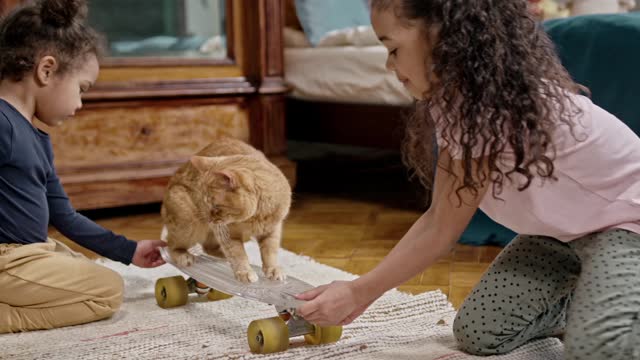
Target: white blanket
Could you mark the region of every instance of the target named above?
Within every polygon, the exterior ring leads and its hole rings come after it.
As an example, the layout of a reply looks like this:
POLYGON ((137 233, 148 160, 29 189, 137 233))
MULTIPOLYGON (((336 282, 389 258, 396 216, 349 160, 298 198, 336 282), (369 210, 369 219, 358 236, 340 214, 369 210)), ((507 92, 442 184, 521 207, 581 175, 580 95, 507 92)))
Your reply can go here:
POLYGON ((386 69, 387 49, 381 44, 370 26, 360 26, 352 28, 341 29, 329 33, 322 38, 316 47, 312 47, 303 32, 289 28, 284 28, 285 54, 285 79, 293 88, 291 96, 305 100, 348 103, 397 105, 410 105, 413 99, 394 74, 386 69))
POLYGON ((304 48, 285 48, 285 79, 293 88, 292 97, 308 100, 347 103, 402 105, 408 105, 412 103, 412 97, 392 72, 388 71, 385 67, 387 52, 385 47, 379 45, 362 47, 354 46, 347 46, 304 48))

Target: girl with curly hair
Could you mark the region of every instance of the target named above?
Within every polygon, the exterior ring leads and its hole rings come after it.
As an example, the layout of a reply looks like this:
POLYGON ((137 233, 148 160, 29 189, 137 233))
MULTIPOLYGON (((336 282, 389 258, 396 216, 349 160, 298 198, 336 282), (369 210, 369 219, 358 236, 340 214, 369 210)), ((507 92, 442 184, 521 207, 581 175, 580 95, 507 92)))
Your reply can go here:
POLYGON ((637 336, 640 325, 640 165, 640 140, 622 121, 590 102, 585 88, 575 83, 560 63, 550 39, 531 16, 526 0, 372 0, 372 24, 377 35, 389 51, 387 65, 417 100, 415 113, 408 121, 403 151, 405 161, 423 185, 431 191, 430 207, 377 267, 354 281, 327 284, 297 296, 308 301, 297 310, 299 315, 319 325, 349 324, 386 291, 400 285, 448 254, 478 208, 501 224, 520 234, 501 252, 459 310, 452 329, 461 349, 476 355, 504 354, 534 338, 564 335, 566 359, 631 359, 640 352, 637 336))

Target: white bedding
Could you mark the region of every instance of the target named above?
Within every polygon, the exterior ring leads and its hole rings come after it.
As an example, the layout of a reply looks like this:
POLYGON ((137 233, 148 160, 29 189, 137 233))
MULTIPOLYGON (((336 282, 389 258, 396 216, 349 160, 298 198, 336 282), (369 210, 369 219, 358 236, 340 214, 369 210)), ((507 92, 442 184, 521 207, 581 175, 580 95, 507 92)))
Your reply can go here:
POLYGON ((385 66, 387 51, 384 46, 350 46, 285 48, 285 79, 293 88, 292 97, 308 100, 373 104, 403 105, 412 103, 412 99, 404 87, 396 78, 394 74, 386 70, 385 66))

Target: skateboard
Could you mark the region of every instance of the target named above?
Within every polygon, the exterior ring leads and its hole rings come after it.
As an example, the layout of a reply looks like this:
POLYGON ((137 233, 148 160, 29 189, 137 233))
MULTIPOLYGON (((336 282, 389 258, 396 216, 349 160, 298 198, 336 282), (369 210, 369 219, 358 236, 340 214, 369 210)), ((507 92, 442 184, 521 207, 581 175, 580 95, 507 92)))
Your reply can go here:
POLYGON ((178 266, 171 257, 167 248, 160 248, 161 255, 164 260, 190 277, 186 280, 182 275, 157 279, 155 286, 155 296, 158 305, 163 308, 170 308, 185 305, 190 295, 194 293, 210 300, 215 301, 237 296, 273 305, 279 316, 251 321, 247 330, 247 340, 251 352, 263 354, 273 353, 288 350, 290 338, 304 335, 305 343, 313 345, 332 343, 338 341, 342 334, 342 326, 321 327, 310 323, 295 314, 295 309, 305 301, 296 299, 294 295, 313 288, 313 286, 301 280, 289 276, 283 281, 271 280, 263 276, 261 267, 251 265, 259 278, 257 282, 247 284, 237 281, 230 266, 226 260, 205 254, 194 253, 194 263, 187 267, 178 266))

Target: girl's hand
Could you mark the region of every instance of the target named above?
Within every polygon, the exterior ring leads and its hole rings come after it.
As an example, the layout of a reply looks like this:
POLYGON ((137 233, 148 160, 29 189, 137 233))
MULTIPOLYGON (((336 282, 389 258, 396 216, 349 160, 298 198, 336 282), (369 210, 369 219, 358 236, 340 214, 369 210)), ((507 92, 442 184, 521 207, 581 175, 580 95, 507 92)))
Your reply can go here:
POLYGON ((131 262, 135 265, 139 267, 146 268, 151 268, 159 266, 164 264, 165 262, 160 255, 159 248, 167 245, 167 243, 163 241, 159 240, 142 240, 137 242, 137 246, 131 262))
POLYGON ((299 300, 307 300, 308 302, 296 309, 296 314, 299 315, 309 322, 321 326, 346 325, 350 323, 363 313, 374 300, 369 300, 360 299, 357 293, 352 281, 334 281, 332 283, 318 287, 296 296, 299 300))

